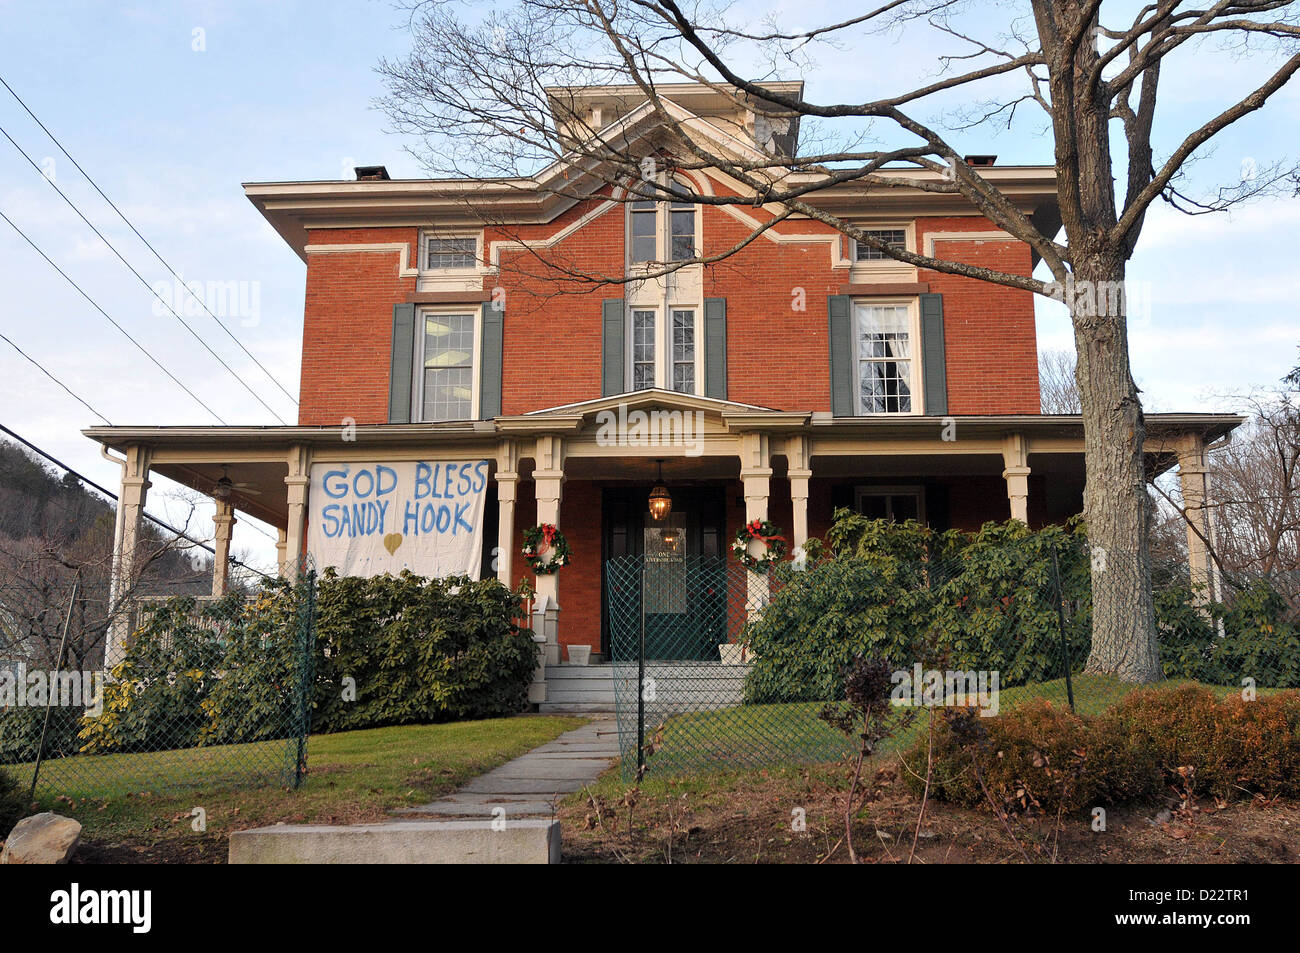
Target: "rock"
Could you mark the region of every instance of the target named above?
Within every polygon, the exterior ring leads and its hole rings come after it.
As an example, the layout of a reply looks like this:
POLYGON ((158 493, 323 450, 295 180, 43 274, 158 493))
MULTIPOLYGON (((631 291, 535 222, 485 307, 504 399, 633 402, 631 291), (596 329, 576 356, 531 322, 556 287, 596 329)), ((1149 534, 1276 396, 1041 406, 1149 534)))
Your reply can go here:
POLYGON ((24 818, 16 825, 6 841, 0 857, 0 864, 66 864, 80 843, 81 823, 49 811, 24 818))

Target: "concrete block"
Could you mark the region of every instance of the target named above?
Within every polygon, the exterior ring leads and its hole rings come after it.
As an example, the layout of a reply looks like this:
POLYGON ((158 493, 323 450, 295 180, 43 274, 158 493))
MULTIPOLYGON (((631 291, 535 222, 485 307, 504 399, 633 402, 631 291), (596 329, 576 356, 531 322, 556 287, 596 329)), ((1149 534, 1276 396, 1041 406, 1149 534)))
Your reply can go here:
POLYGON ((230 836, 229 860, 231 864, 549 864, 560 863, 561 834, 559 822, 545 819, 508 820, 496 830, 491 820, 414 820, 343 826, 311 825, 280 825, 236 832, 230 836))

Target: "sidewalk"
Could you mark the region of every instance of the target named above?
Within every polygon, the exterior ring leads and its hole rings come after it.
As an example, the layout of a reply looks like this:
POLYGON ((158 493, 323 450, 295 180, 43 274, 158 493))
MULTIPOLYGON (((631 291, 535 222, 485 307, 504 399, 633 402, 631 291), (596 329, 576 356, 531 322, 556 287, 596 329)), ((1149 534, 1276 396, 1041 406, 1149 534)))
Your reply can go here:
POLYGON ((550 818, 559 799, 583 788, 612 765, 619 755, 617 724, 615 718, 596 716, 588 723, 474 779, 457 791, 426 804, 396 810, 392 813, 398 820, 457 819, 483 820, 503 816, 493 813, 503 809, 505 819, 550 818))

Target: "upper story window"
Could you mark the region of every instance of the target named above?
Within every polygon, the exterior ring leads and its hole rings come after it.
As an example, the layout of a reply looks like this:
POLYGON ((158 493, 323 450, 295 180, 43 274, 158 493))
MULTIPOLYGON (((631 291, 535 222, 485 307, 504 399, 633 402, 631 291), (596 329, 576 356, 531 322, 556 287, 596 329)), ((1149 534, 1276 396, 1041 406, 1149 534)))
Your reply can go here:
POLYGON ((417 365, 416 404, 420 412, 419 420, 429 422, 473 419, 477 314, 472 312, 458 313, 423 312, 417 327, 422 327, 417 353, 420 359, 417 365))
POLYGON ((450 237, 438 236, 425 236, 423 269, 430 271, 464 270, 473 269, 478 265, 478 238, 472 235, 450 237))
POLYGON ((917 378, 920 363, 914 358, 914 343, 917 338, 917 316, 909 305, 856 302, 854 308, 858 395, 858 413, 862 415, 885 414, 908 414, 920 411, 919 402, 912 395, 919 393, 917 378))
POLYGON ((669 201, 637 200, 629 204, 629 257, 631 263, 688 261, 696 256, 698 247, 698 206, 691 201, 669 201))
MULTIPOLYGON (((869 237, 896 249, 906 250, 906 228, 890 228, 888 229, 867 229, 863 232, 869 237)), ((855 244, 856 250, 855 256, 857 261, 893 260, 883 251, 858 240, 855 244)))

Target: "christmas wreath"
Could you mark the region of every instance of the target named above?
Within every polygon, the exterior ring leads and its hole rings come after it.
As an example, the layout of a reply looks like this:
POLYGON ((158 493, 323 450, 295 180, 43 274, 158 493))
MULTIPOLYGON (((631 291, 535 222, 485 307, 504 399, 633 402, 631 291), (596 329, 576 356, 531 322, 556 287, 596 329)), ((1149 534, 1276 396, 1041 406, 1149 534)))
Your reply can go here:
POLYGON ((781 560, 786 552, 786 539, 772 523, 766 520, 755 519, 744 525, 737 533, 731 547, 740 562, 748 569, 755 572, 764 573, 773 565, 781 560), (765 544, 765 550, 758 558, 749 553, 749 543, 754 540, 759 540, 765 544))
POLYGON ((524 535, 524 546, 522 552, 531 570, 538 575, 556 573, 560 567, 568 564, 571 551, 563 534, 552 524, 539 524, 526 531, 524 535))

